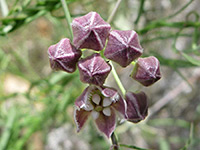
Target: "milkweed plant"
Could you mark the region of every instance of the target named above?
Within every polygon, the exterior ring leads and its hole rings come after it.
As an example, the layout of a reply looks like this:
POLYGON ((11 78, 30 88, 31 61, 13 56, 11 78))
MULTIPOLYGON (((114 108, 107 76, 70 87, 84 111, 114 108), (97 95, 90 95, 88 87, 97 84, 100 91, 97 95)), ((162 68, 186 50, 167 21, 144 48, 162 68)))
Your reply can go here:
MULTIPOLYGON (((127 121, 134 123, 138 123, 146 118, 148 114, 148 98, 144 91, 137 92, 126 91, 121 86, 121 92, 117 91, 115 87, 109 87, 105 85, 105 81, 111 71, 116 75, 115 67, 112 65, 112 61, 124 68, 134 63, 134 67, 132 73, 126 75, 137 81, 144 86, 149 86, 161 79, 160 66, 158 59, 154 56, 144 57, 140 57, 143 53, 143 49, 140 43, 138 35, 134 30, 128 30, 124 31, 120 30, 112 30, 110 24, 103 20, 99 14, 95 12, 89 12, 88 14, 74 19, 71 24, 73 35, 73 41, 67 38, 62 39, 56 44, 49 47, 48 52, 51 68, 54 70, 61 70, 71 74, 78 68, 81 82, 88 85, 85 89, 75 101, 74 120, 76 124, 77 132, 80 132, 85 124, 89 117, 92 117, 98 130, 104 134, 107 138, 111 138, 113 143, 112 148, 114 149, 118 149, 118 147, 114 133, 118 120, 127 121), (83 51, 90 51, 88 56, 83 55, 83 51)), ((119 78, 115 78, 119 85, 121 82, 119 78)))

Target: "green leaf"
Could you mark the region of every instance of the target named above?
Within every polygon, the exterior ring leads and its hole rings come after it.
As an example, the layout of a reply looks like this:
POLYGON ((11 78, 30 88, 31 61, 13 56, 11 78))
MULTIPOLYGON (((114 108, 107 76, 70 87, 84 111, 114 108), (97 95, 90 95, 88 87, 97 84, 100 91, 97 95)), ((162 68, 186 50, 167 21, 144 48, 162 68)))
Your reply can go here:
POLYGON ((197 60, 190 56, 185 53, 182 52, 181 54, 182 54, 184 58, 188 60, 188 61, 194 65, 199 66, 200 66, 200 60, 197 60))
POLYGON ((152 52, 149 54, 154 56, 157 57, 160 62, 161 65, 168 66, 172 68, 185 68, 190 67, 194 67, 196 66, 192 63, 188 61, 184 60, 176 59, 166 58, 157 53, 153 52, 152 52))
POLYGON ((151 149, 146 149, 142 148, 132 145, 130 145, 120 144, 120 147, 124 147, 137 150, 149 150, 151 149))

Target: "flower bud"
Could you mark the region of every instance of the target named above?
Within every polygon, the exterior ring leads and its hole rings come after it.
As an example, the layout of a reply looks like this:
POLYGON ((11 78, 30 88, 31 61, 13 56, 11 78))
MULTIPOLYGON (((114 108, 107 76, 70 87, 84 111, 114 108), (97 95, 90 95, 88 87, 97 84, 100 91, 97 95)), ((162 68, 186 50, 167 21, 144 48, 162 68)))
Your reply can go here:
POLYGON ((81 56, 81 51, 76 49, 70 42, 70 40, 66 38, 64 38, 58 43, 49 47, 48 49, 48 53, 50 61, 51 68, 54 70, 62 70, 67 72, 70 73, 74 72, 76 69, 76 64, 81 56))
POLYGON ((84 16, 80 17, 74 19, 72 23, 72 27, 74 36, 74 38, 73 42, 77 49, 78 48, 87 48, 99 51, 100 50, 101 50, 104 48, 107 37, 111 28, 109 24, 104 21, 98 13, 94 12, 90 12, 84 16))
POLYGON ((143 50, 139 42, 138 36, 136 32, 132 30, 124 31, 116 30, 114 30, 110 32, 108 42, 104 53, 105 57, 117 63, 123 67, 124 67, 128 66, 131 62, 142 55, 143 50))
POLYGON ((136 64, 132 74, 131 77, 140 83, 145 86, 149 86, 156 82, 157 81, 161 78, 160 68, 160 64, 157 58, 153 56, 149 56, 151 57, 143 58, 139 58, 136 64))
POLYGON ((143 92, 138 93, 136 94, 131 92, 127 92, 125 96, 126 101, 127 105, 127 117, 126 119, 131 122, 136 123, 142 121, 140 120, 144 120, 148 113, 148 108, 147 97, 145 93, 143 92))
POLYGON ((104 84, 105 80, 106 79, 108 75, 111 70, 111 66, 107 63, 105 62, 103 58, 101 58, 100 54, 95 53, 95 54, 92 55, 87 57, 88 58, 83 59, 78 62, 78 66, 80 74, 80 80, 85 83, 91 84, 98 85, 100 86, 104 84))

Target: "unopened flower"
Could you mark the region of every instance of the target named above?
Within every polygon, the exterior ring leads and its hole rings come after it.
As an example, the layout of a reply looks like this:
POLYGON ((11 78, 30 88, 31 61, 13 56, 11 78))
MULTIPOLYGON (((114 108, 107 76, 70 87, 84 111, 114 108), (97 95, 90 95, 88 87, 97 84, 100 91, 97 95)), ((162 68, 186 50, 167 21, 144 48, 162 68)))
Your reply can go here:
POLYGON ((139 58, 136 64, 132 74, 131 77, 142 84, 142 85, 146 86, 150 86, 151 85, 157 81, 161 78, 160 68, 160 64, 157 58, 153 56, 149 56, 151 57, 143 58, 139 58))
POLYGON ((125 102, 115 89, 106 87, 102 87, 88 86, 83 92, 76 100, 75 105, 76 105, 75 116, 75 120, 77 127, 77 132, 79 132, 84 125, 90 115, 92 116, 99 130, 102 132, 109 138, 114 130, 115 130, 116 122, 116 112, 119 112, 124 118, 126 114, 126 104, 125 102))
POLYGON ((74 36, 74 38, 73 42, 77 49, 78 48, 87 48, 99 51, 103 49, 105 45, 106 39, 108 35, 111 28, 109 24, 104 21, 98 13, 94 12, 90 12, 84 16, 80 17, 74 19, 72 23, 72 27, 74 36))
POLYGON ((132 30, 124 31, 116 30, 114 30, 110 32, 108 42, 104 53, 105 57, 109 59, 114 61, 123 67, 124 67, 128 66, 131 62, 141 56, 143 52, 143 50, 140 44, 137 33, 136 32, 132 30))
POLYGON ((50 61, 51 68, 54 70, 62 70, 67 72, 70 73, 74 72, 76 69, 76 65, 81 55, 82 54, 80 50, 77 49, 71 44, 69 39, 65 38, 64 38, 56 44, 49 47, 48 49, 48 53, 50 61))
POLYGON ((83 59, 78 62, 78 67, 80 74, 80 80, 85 83, 91 84, 98 85, 100 86, 104 84, 105 80, 106 79, 108 75, 111 70, 111 66, 106 62, 105 62, 103 58, 101 58, 100 54, 96 53, 83 59))
POLYGON ((142 121, 140 120, 144 120, 148 113, 148 106, 147 97, 145 93, 144 92, 136 93, 138 94, 131 92, 127 92, 125 96, 126 101, 127 105, 127 115, 126 119, 131 122, 136 123, 142 121))

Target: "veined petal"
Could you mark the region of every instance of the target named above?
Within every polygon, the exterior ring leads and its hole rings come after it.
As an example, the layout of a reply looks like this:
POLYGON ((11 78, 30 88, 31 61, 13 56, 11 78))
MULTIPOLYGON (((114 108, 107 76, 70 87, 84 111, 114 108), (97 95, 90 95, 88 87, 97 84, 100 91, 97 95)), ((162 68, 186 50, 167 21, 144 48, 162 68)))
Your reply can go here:
POLYGON ((87 103, 87 101, 89 98, 91 91, 95 88, 92 86, 88 86, 77 99, 76 98, 75 104, 79 109, 82 108, 86 107, 87 103))
POLYGON ((102 113, 101 112, 99 116, 95 121, 97 126, 100 131, 102 132, 109 138, 115 129, 116 125, 116 117, 113 109, 111 109, 111 114, 110 116, 106 116, 102 113))
POLYGON ((103 96, 108 97, 112 100, 111 101, 115 102, 119 100, 119 95, 117 91, 118 90, 116 90, 112 88, 103 87, 102 89, 101 87, 101 94, 102 92, 103 96))
POLYGON ((75 110, 74 117, 77 128, 77 132, 79 132, 84 125, 88 118, 88 117, 91 113, 91 111, 86 111, 83 109, 78 109, 76 108, 75 110))
POLYGON ((119 100, 111 105, 115 110, 121 113, 124 118, 128 117, 126 115, 127 105, 125 100, 119 95, 119 100))
POLYGON ((125 98, 126 96, 127 108, 127 120, 132 122, 136 123, 142 120, 144 120, 148 113, 148 106, 147 97, 145 93, 143 92, 138 93, 136 94, 131 92, 127 92, 125 98))

